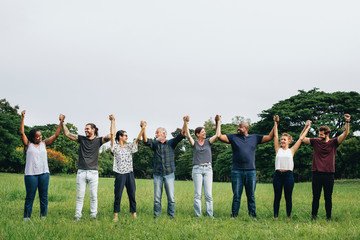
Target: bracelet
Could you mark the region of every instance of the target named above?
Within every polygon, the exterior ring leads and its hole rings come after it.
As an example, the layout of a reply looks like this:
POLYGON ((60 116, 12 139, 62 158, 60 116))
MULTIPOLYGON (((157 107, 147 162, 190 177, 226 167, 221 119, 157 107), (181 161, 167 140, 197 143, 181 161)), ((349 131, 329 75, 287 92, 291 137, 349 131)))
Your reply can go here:
POLYGON ((349 121, 345 121, 346 123, 350 123, 350 119, 349 121))

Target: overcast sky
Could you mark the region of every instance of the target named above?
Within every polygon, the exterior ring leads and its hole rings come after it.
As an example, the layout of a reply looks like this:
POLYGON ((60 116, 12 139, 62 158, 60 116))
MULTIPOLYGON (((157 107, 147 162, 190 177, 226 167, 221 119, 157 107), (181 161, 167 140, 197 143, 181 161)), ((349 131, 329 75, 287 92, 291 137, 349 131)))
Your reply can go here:
POLYGON ((297 94, 299 89, 308 90, 317 87, 326 92, 345 91, 360 91, 360 0, 333 1, 329 0, 309 0, 295 1, 283 0, 233 1, 219 0, 133 0, 129 1, 109 0, 96 1, 90 0, 51 0, 1 0, 0 5, 0 98, 6 98, 12 106, 19 105, 21 110, 27 109, 25 124, 30 126, 57 123, 59 113, 66 114, 66 122, 74 123, 82 135, 86 123, 93 122, 98 126, 101 135, 108 134, 110 126, 108 114, 115 114, 117 129, 126 129, 131 140, 140 132, 139 121, 145 119, 148 123, 147 135, 153 138, 156 127, 163 126, 170 132, 182 126, 182 116, 190 115, 190 129, 203 125, 204 121, 218 114, 222 115, 224 123, 230 122, 234 116, 242 116, 255 122, 259 120, 258 115, 263 110, 271 108, 273 104, 297 94))

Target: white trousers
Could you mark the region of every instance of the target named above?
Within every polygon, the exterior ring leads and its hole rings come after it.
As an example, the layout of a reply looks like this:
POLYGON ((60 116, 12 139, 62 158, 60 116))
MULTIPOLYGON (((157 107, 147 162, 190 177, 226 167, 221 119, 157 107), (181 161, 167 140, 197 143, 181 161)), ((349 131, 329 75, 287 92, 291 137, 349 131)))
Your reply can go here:
POLYGON ((85 194, 87 184, 89 185, 90 203, 90 216, 95 217, 96 217, 97 213, 97 209, 98 205, 97 200, 97 195, 98 183, 99 175, 97 170, 78 170, 77 175, 77 196, 75 213, 75 217, 77 218, 81 218, 82 216, 82 211, 85 194))

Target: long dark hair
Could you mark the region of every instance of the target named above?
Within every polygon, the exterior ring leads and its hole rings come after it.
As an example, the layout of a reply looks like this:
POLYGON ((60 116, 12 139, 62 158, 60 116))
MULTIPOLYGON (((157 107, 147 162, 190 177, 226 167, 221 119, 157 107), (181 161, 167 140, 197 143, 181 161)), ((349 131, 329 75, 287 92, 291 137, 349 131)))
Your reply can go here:
POLYGON ((28 135, 28 140, 32 143, 34 143, 34 141, 36 133, 40 131, 40 130, 36 128, 32 128, 34 129, 31 129, 28 135))
POLYGON ((90 125, 92 129, 95 129, 95 133, 94 134, 97 138, 98 136, 98 129, 95 124, 91 123, 87 123, 89 124, 85 124, 87 125, 85 126, 90 125))
POLYGON ((201 127, 197 127, 194 132, 195 136, 198 136, 195 134, 199 134, 202 130, 203 129, 205 128, 201 127))

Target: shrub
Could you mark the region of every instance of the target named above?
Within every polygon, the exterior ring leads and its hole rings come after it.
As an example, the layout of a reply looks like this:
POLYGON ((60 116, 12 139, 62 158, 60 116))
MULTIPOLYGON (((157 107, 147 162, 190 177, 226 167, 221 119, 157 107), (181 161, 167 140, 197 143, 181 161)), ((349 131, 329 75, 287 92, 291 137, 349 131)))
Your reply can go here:
POLYGON ((49 169, 51 173, 67 173, 68 170, 71 166, 71 159, 60 152, 52 149, 47 149, 49 169))

